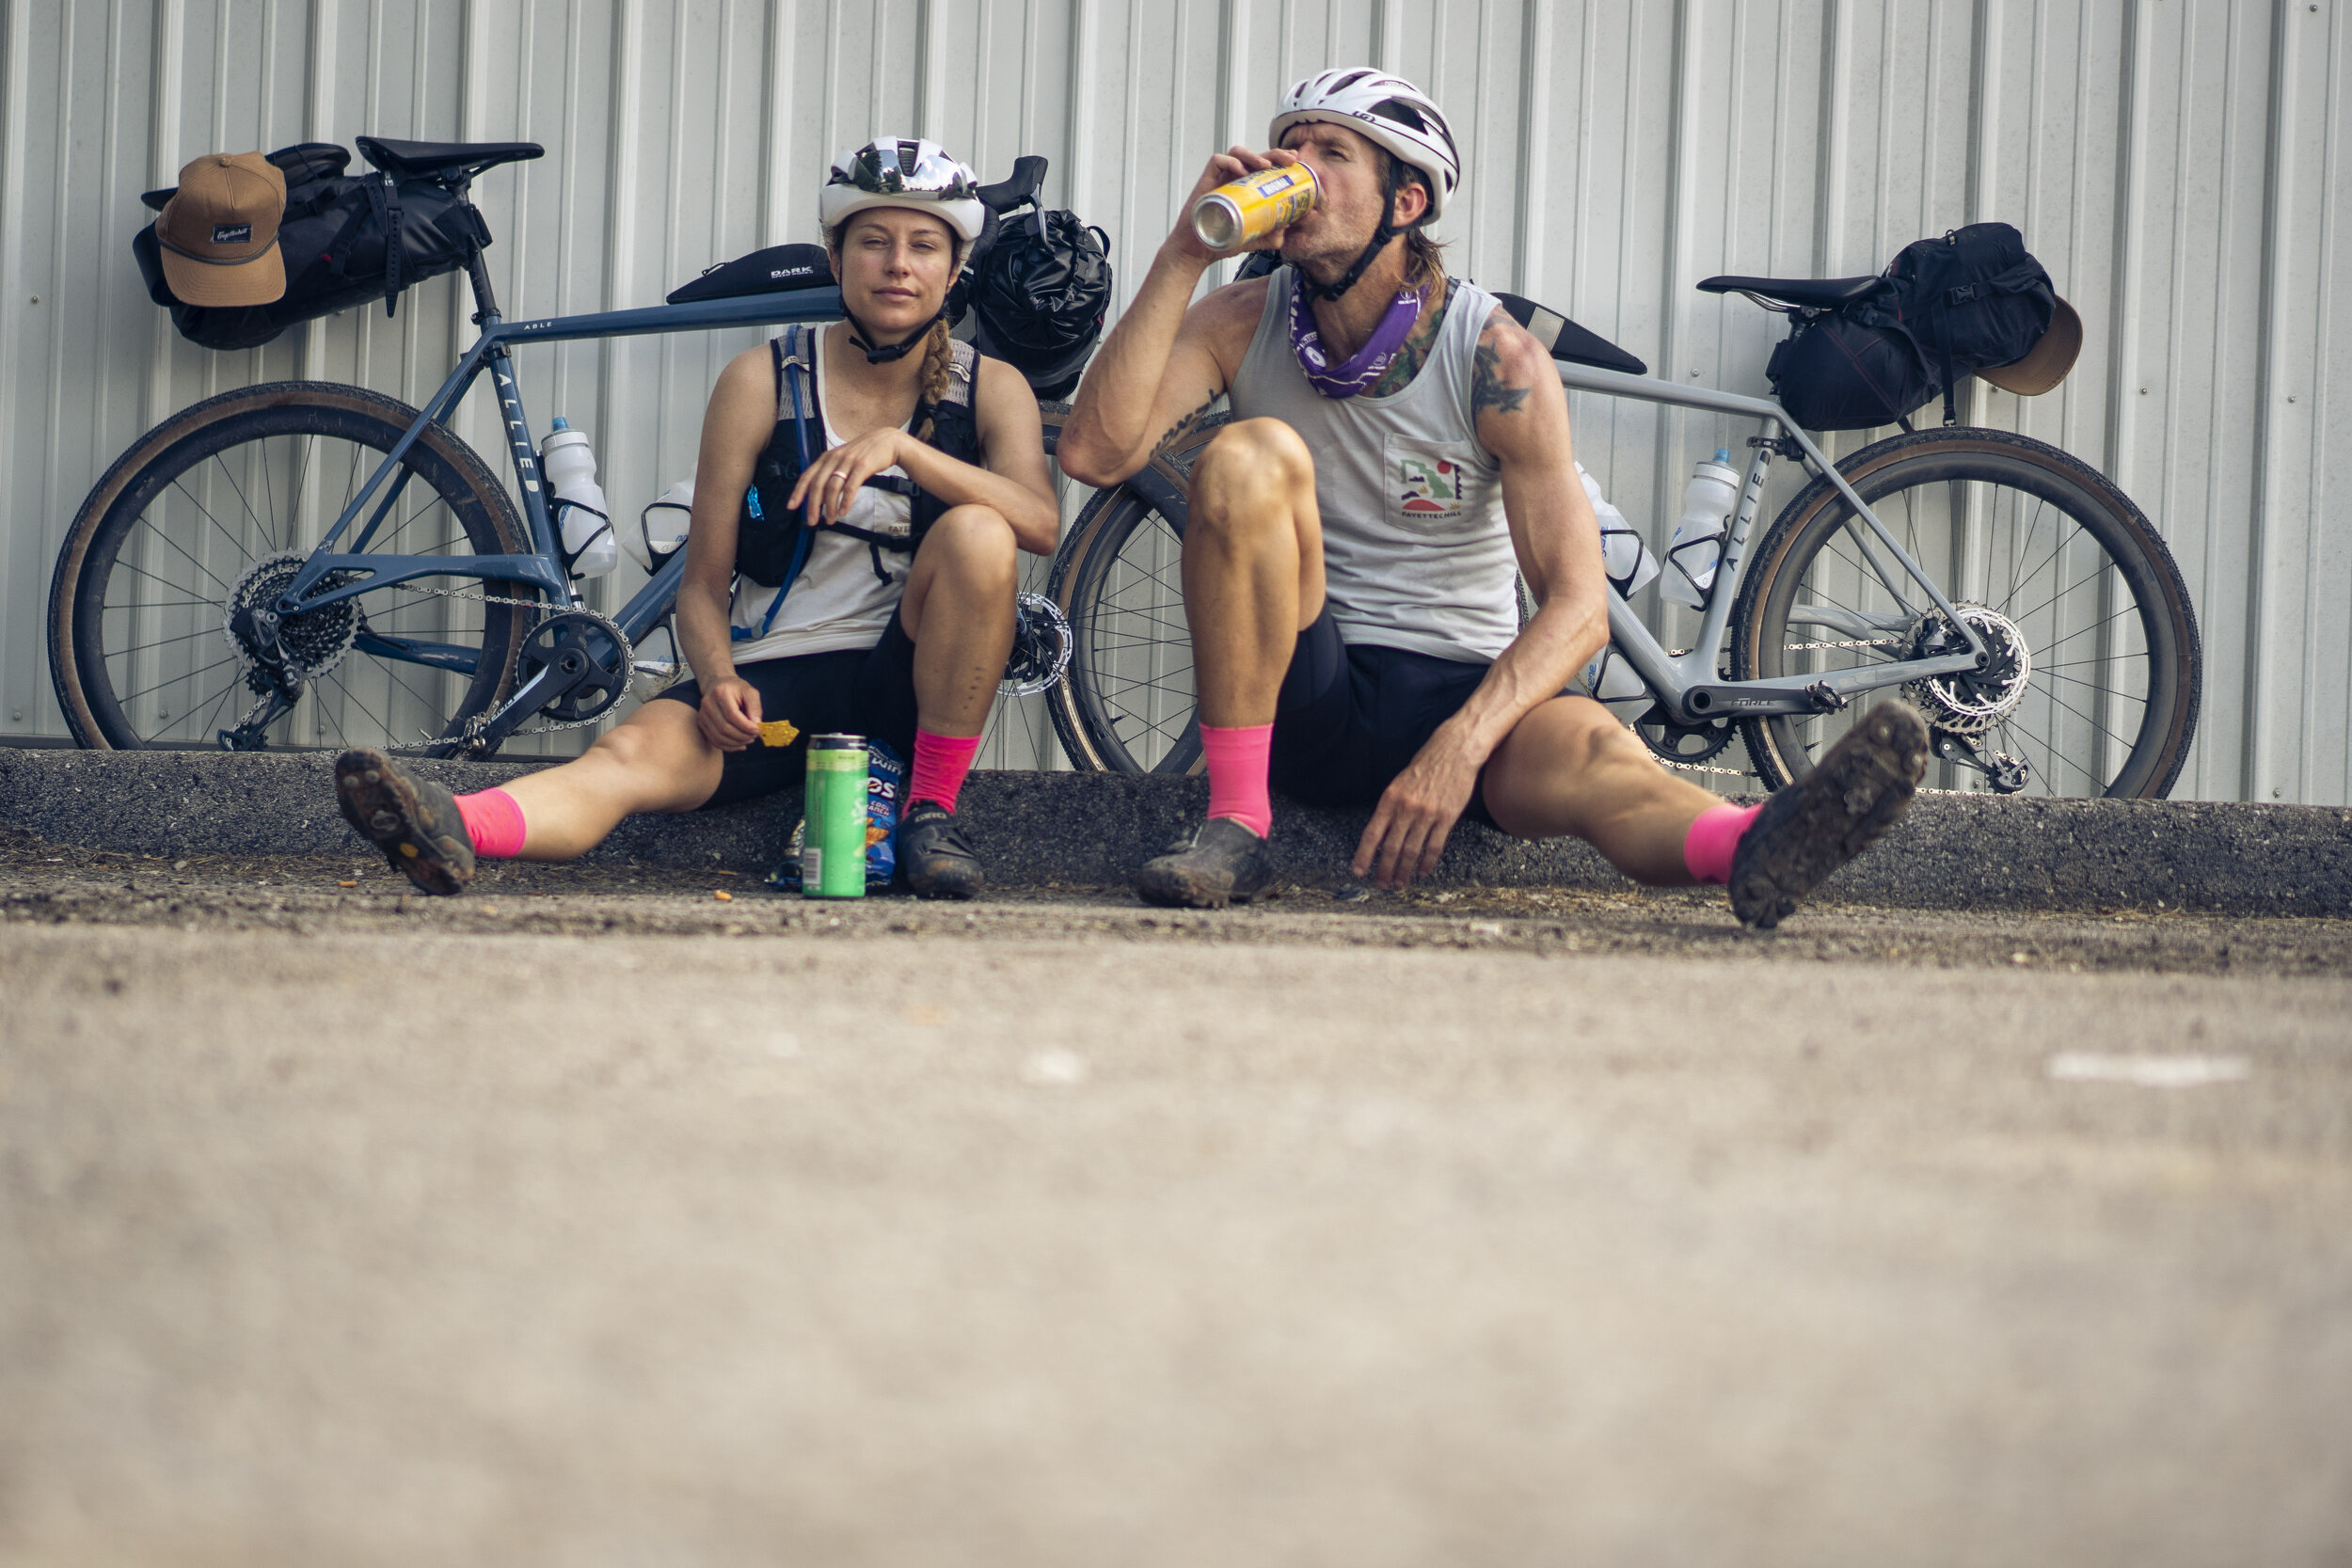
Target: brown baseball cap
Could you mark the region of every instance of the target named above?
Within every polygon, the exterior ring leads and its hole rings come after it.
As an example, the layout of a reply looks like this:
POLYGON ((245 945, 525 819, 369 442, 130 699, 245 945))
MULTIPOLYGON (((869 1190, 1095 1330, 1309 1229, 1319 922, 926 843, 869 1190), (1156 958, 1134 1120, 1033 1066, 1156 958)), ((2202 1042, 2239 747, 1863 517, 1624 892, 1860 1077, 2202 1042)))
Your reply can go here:
POLYGON ((2059 297, 2049 326, 2024 357, 2007 366, 1981 368, 1974 373, 1994 386, 2024 396, 2042 395, 2058 385, 2072 369, 2084 343, 2084 327, 2080 316, 2071 305, 2059 297))
POLYGON ((238 154, 206 154, 183 167, 177 191, 164 207, 154 226, 164 273, 174 296, 186 304, 208 307, 262 305, 278 300, 285 292, 286 277, 278 239, 287 196, 283 173, 257 151, 238 154))

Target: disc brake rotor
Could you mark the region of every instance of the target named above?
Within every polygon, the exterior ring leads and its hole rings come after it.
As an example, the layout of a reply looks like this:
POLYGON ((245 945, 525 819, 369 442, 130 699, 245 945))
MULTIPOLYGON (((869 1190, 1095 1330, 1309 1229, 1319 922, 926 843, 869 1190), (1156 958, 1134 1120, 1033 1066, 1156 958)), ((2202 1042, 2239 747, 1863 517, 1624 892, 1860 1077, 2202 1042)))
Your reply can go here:
POLYGON ((1050 599, 1032 592, 1018 594, 1015 639, 999 689, 1004 696, 1026 696, 1048 689, 1062 677, 1070 662, 1073 646, 1073 631, 1061 611, 1050 599))
MULTIPOLYGON (((277 648, 282 666, 306 680, 317 679, 331 671, 350 649, 361 623, 357 600, 345 597, 316 610, 280 617, 277 623, 277 648)), ((242 613, 257 610, 269 610, 295 578, 308 558, 302 554, 281 553, 258 560, 230 588, 222 626, 231 650, 248 672, 264 657, 239 634, 234 625, 242 613)), ((321 591, 364 580, 368 573, 349 570, 327 573, 315 587, 321 591)))
MULTIPOLYGON (((1983 639, 1989 657, 1985 668, 1924 678, 1906 684, 1905 692, 1923 711, 1932 727, 1949 734, 1971 736, 1983 735, 2012 714, 2022 702, 2032 676, 2031 654, 2022 632, 2012 621, 1985 606, 1964 601, 1956 606, 1962 621, 1983 639)), ((1914 623, 1909 634, 1912 657, 1920 658, 1964 652, 1967 644, 1940 612, 1931 610, 1914 623)))

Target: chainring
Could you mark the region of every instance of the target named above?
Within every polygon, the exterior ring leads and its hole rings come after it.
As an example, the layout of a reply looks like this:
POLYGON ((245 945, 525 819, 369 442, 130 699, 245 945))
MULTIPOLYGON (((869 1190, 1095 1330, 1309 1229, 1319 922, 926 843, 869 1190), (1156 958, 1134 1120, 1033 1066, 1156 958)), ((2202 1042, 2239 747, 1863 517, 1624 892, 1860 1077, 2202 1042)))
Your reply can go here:
POLYGON ((554 665, 565 682, 559 694, 536 709, 540 714, 567 724, 588 722, 603 715, 629 691, 634 653, 626 635, 612 621, 591 611, 574 610, 554 613, 535 626, 525 639, 518 656, 516 688, 520 689, 548 666, 554 665))
MULTIPOLYGON (((1980 604, 1963 600, 1955 606, 1963 622, 1982 636, 1991 659, 1985 669, 1925 678, 1907 683, 1903 689, 1937 731, 1970 737, 1983 736, 2012 714, 2022 702, 2033 674, 2031 654, 2021 630, 2010 619, 1980 604)), ((1931 610, 1915 622, 1907 635, 1912 657, 1921 658, 1965 651, 1965 641, 1957 636, 1940 611, 1931 610)))
POLYGON ((1689 765, 1710 761, 1737 737, 1737 727, 1728 720, 1695 725, 1682 725, 1661 718, 1651 719, 1663 710, 1654 706, 1641 719, 1635 721, 1634 728, 1653 753, 1668 763, 1689 765))
MULTIPOLYGON (((328 673, 349 651, 362 624, 357 599, 344 598, 310 611, 281 618, 278 625, 278 639, 285 668, 307 682, 328 673)), ((296 553, 279 553, 258 560, 230 588, 224 613, 223 633, 241 666, 247 673, 265 661, 237 632, 234 623, 241 612, 273 606, 298 575, 309 557, 296 553)), ((324 591, 364 580, 370 575, 354 569, 327 573, 315 587, 324 591)))

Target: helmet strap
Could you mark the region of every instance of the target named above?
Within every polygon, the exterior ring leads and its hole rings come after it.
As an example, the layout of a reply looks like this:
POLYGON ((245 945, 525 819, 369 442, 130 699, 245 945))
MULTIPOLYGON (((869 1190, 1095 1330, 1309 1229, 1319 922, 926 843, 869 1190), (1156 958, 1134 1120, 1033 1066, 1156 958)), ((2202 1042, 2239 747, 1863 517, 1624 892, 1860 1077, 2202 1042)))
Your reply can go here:
POLYGON ((845 305, 842 313, 851 328, 850 342, 865 353, 868 364, 894 362, 903 357, 923 341, 932 325, 946 315, 945 306, 902 341, 893 344, 876 346, 874 334, 845 305))
POLYGON ((1356 284, 1394 237, 1421 225, 1417 224, 1400 230, 1393 222, 1395 201, 1404 185, 1400 170, 1405 166, 1403 161, 1391 154, 1385 182, 1383 218, 1366 247, 1338 279, 1330 283, 1318 283, 1300 272, 1297 279, 1311 300, 1337 301, 1356 284))

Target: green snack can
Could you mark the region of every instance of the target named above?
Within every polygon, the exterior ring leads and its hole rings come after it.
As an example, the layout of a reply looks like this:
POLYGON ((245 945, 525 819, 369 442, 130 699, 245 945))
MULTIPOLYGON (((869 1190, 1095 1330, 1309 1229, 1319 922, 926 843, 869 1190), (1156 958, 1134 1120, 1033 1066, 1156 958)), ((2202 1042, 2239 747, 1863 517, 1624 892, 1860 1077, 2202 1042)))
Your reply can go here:
POLYGON ((868 816, 868 752, 866 737, 847 735, 821 735, 811 737, 807 753, 802 889, 804 897, 861 898, 866 893, 868 816))

